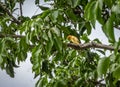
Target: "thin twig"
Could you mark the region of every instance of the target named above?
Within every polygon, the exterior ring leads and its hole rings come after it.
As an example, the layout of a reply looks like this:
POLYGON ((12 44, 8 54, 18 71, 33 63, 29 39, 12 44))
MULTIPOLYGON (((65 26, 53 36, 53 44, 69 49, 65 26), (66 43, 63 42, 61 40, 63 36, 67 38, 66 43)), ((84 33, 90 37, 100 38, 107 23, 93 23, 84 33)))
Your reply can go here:
POLYGON ((22 7, 22 1, 20 0, 20 4, 19 2, 20 8, 20 16, 22 17, 23 16, 22 7))
POLYGON ((8 8, 4 5, 2 5, 4 4, 0 2, 0 6, 11 18, 12 16, 12 18, 15 23, 20 24, 20 23, 10 12, 8 8))
MULTIPOLYGON (((105 44, 101 44, 93 42, 91 42, 87 43, 78 45, 72 43, 68 43, 67 46, 77 50, 85 49, 90 48, 97 48, 109 50, 114 51, 116 49, 112 46, 106 45, 105 44)), ((120 49, 118 49, 118 52, 120 52, 120 49)))

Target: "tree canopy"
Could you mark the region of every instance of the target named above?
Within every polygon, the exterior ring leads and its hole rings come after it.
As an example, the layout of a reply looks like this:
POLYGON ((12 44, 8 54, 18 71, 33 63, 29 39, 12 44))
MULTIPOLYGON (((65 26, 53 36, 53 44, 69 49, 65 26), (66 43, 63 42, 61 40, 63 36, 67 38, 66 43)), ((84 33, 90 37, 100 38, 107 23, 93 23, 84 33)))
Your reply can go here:
POLYGON ((39 79, 36 83, 36 87, 82 87, 82 86, 89 87, 99 86, 116 87, 120 86, 120 81, 119 83, 120 75, 120 40, 116 41, 114 31, 116 29, 120 30, 120 0, 43 0, 48 5, 41 5, 41 0, 34 0, 35 4, 38 8, 42 10, 42 12, 38 14, 31 17, 27 17, 23 15, 23 7, 25 0, 0 0, 0 67, 2 70, 6 70, 6 72, 10 77, 14 78, 14 68, 19 68, 19 63, 26 60, 28 51, 32 55, 30 60, 32 64, 32 71, 34 74, 34 78, 39 77, 39 79), (105 34, 108 40, 109 44, 106 45, 97 38, 91 41, 88 37, 91 33, 94 28, 95 30, 96 21, 101 25, 103 33, 105 34), (73 35, 83 42, 79 44, 72 43, 66 39, 68 35, 73 35), (111 52, 106 56, 106 50, 108 50, 111 52), (19 10, 19 13, 17 14, 14 13, 19 10), (19 3, 19 7, 15 6, 19 3))

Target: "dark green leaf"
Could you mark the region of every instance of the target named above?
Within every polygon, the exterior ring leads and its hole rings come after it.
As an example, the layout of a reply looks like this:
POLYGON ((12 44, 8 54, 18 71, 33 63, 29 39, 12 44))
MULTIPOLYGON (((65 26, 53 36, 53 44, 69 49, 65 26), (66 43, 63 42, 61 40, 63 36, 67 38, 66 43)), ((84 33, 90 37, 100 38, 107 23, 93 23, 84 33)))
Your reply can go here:
POLYGON ((90 41, 87 34, 85 34, 80 38, 86 42, 89 42, 90 41))
POLYGON ((64 32, 66 36, 70 34, 70 28, 69 27, 61 26, 60 25, 60 29, 64 32))
POLYGON ((120 65, 118 65, 113 72, 113 77, 117 78, 115 79, 120 79, 120 65))
POLYGON ((49 74, 49 68, 48 63, 49 65, 48 60, 44 60, 42 63, 42 71, 47 72, 45 73, 49 74))
POLYGON ((40 45, 36 46, 35 46, 32 51, 32 55, 35 57, 39 57, 39 53, 40 54, 42 50, 40 45))
POLYGON ((116 14, 120 14, 120 5, 116 4, 118 5, 113 5, 111 11, 112 9, 112 13, 113 12, 116 14))
POLYGON ((74 8, 79 4, 80 0, 71 0, 72 2, 72 7, 74 8))
POLYGON ((46 85, 47 82, 48 84, 47 77, 42 77, 42 78, 38 80, 35 87, 46 87, 47 83, 46 85))
POLYGON ((59 51, 61 54, 62 50, 62 42, 60 38, 58 36, 54 35, 54 37, 55 43, 54 43, 56 47, 59 51))
POLYGON ((50 8, 48 7, 47 7, 39 5, 39 8, 44 11, 44 10, 48 10, 50 8))
POLYGON ((28 45, 27 44, 25 39, 27 38, 21 38, 21 39, 18 44, 18 51, 17 49, 18 54, 18 58, 19 58, 18 62, 20 62, 21 59, 21 61, 25 61, 25 60, 27 56, 28 45))
POLYGON ((4 39, 0 41, 0 47, 1 45, 0 50, 0 55, 2 53, 5 48, 5 40, 4 39))
POLYGON ((42 13, 41 14, 39 17, 43 19, 49 15, 51 11, 50 10, 46 10, 42 13))
POLYGON ((7 65, 6 68, 6 73, 12 77, 13 79, 14 77, 14 71, 13 66, 11 61, 9 60, 7 65))
POLYGON ((3 59, 1 55, 0 56, 0 67, 3 61, 3 59))
POLYGON ((48 35, 51 45, 52 46, 54 42, 54 38, 50 31, 48 31, 48 35))
POLYGON ((50 53, 53 46, 53 40, 52 43, 50 39, 50 42, 47 42, 46 51, 47 51, 47 55, 49 55, 49 53, 50 53))
POLYGON ((87 34, 90 35, 91 33, 92 28, 89 22, 88 21, 85 25, 87 29, 87 34))
POLYGON ((66 14, 68 18, 74 21, 78 20, 77 19, 76 15, 75 15, 71 9, 69 9, 65 11, 66 14))
POLYGON ((44 40, 48 41, 48 36, 46 32, 43 32, 43 35, 41 36, 44 40))
POLYGON ((35 4, 39 4, 39 0, 35 0, 35 4))
POLYGON ((99 0, 96 4, 95 12, 96 16, 96 20, 97 19, 99 23, 103 25, 104 23, 104 21, 101 15, 102 15, 102 7, 101 7, 103 2, 101 1, 103 0, 99 0))
POLYGON ((85 15, 84 15, 88 22, 90 20, 93 26, 94 28, 95 26, 96 19, 95 21, 96 18, 96 14, 95 11, 97 7, 98 2, 97 4, 96 1, 92 1, 88 3, 85 9, 85 15))
POLYGON ((57 28, 53 27, 52 29, 51 27, 51 31, 57 35, 58 36, 60 36, 60 30, 57 28))
POLYGON ((26 43, 29 44, 30 33, 27 33, 26 38, 26 43))
POLYGON ((115 2, 116 1, 112 0, 107 1, 109 0, 104 0, 104 2, 110 9, 115 2))
POLYGON ((38 69, 39 67, 40 69, 40 64, 38 62, 40 61, 36 61, 36 65, 35 63, 32 68, 33 70, 33 71, 38 69))
POLYGON ((56 10, 51 12, 51 17, 50 15, 52 22, 53 20, 53 23, 57 22, 57 19, 59 14, 59 10, 56 10))
POLYGON ((108 38, 110 42, 115 42, 114 30, 113 25, 114 18, 114 14, 112 15, 111 16, 107 21, 105 25, 103 26, 103 30, 105 34, 108 38))
POLYGON ((66 83, 64 80, 58 80, 55 84, 55 86, 53 87, 66 87, 67 84, 66 83))
POLYGON ((103 0, 98 0, 99 7, 102 11, 103 4, 103 0))
POLYGON ((98 76, 106 75, 108 68, 109 68, 110 60, 109 58, 103 58, 99 60, 97 67, 98 76))

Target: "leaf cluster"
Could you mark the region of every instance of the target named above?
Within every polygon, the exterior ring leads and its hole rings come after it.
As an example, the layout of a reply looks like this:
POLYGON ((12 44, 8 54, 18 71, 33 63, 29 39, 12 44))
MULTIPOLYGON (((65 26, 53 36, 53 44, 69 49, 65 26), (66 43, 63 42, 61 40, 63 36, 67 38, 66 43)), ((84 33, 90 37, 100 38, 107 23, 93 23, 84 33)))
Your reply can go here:
MULTIPOLYGON (((119 12, 120 4, 120 0, 109 0, 111 1, 105 0, 44 0, 44 2, 49 2, 51 7, 47 7, 41 4, 40 6, 41 0, 35 0, 35 5, 39 7, 43 12, 39 14, 31 16, 31 18, 23 16, 19 16, 14 19, 13 14, 16 9, 17 11, 16 4, 21 3, 23 4, 25 0, 17 1, 19 0, 15 0, 12 3, 11 0, 5 0, 4 2, 0 2, 0 6, 3 5, 8 9, 7 12, 4 8, 0 8, 0 46, 0 68, 6 70, 7 74, 14 78, 14 68, 17 68, 20 63, 26 60, 28 51, 32 54, 30 60, 32 64, 32 71, 35 75, 34 74, 34 78, 40 77, 36 84, 36 87, 57 87, 61 86, 66 87, 79 87, 83 86, 87 87, 102 86, 115 87, 120 85, 119 81, 120 77, 119 71, 120 69, 120 54, 118 51, 120 45, 120 41, 115 41, 114 30, 115 27, 119 27, 120 21, 120 10, 119 12), (112 52, 106 57, 106 50, 94 49, 91 48, 83 50, 76 50, 67 47, 68 40, 65 38, 70 34, 75 36, 81 40, 85 43, 90 41, 89 36, 95 27, 96 21, 100 23, 103 31, 111 45, 113 45, 115 48, 114 52, 112 52), (21 23, 17 23, 13 20, 17 20, 21 23), (22 36, 18 37, 17 34, 22 36)), ((98 43, 102 43, 98 39, 93 40, 98 43)))

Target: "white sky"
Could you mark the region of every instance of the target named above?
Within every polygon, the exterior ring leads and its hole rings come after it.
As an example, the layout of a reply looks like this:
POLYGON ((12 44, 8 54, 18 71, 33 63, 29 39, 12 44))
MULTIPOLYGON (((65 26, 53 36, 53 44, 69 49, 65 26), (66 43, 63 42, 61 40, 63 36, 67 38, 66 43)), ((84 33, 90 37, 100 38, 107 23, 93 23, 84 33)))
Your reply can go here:
MULTIPOLYGON (((32 66, 30 62, 30 55, 29 53, 29 58, 27 58, 27 60, 25 62, 21 63, 19 68, 15 69, 15 78, 12 78, 7 75, 5 71, 2 71, 0 68, 0 87, 34 87, 35 83, 37 80, 33 79, 34 75, 32 72, 32 66)), ((29 17, 33 16, 37 9, 34 4, 34 0, 27 0, 24 4, 23 15, 25 16, 29 16, 29 17)), ((96 29, 92 31, 92 35, 91 33, 90 38, 92 40, 96 38, 99 38, 101 42, 102 41, 105 45, 106 44, 108 43, 107 39, 101 29, 100 25, 97 23, 96 25, 96 29)), ((115 36, 117 40, 120 36, 120 30, 115 29, 115 36)), ((38 10, 36 14, 41 12, 40 11, 40 10, 38 10)))

